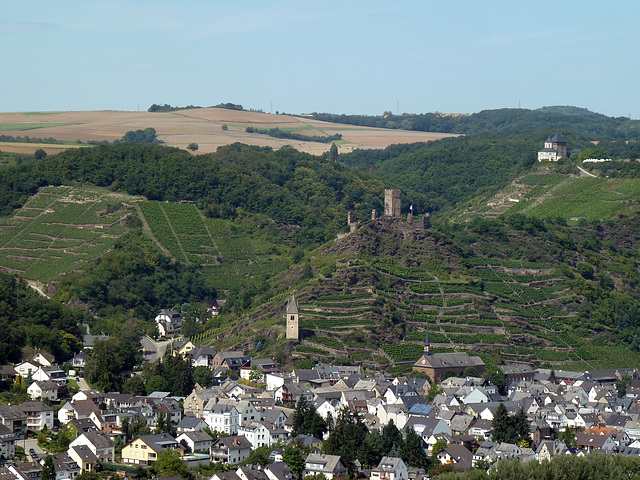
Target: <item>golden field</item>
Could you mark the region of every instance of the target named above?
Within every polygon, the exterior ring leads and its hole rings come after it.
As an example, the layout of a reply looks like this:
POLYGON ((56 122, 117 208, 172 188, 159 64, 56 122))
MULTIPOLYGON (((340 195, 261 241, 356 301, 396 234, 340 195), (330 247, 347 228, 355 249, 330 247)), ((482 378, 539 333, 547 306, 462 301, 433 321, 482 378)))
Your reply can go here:
MULTIPOLYGON (((63 141, 113 141, 119 139, 128 131, 151 127, 155 129, 159 138, 169 145, 184 149, 189 143, 196 142, 199 146, 198 153, 214 152, 218 147, 237 142, 251 145, 268 146, 277 149, 287 144, 301 151, 317 155, 330 149, 330 144, 273 138, 266 135, 245 133, 248 126, 260 128, 277 128, 312 136, 342 134, 342 141, 338 142, 339 152, 344 153, 357 149, 380 149, 393 144, 429 141, 453 135, 442 133, 421 132, 363 127, 317 121, 309 118, 216 108, 201 108, 162 113, 156 112, 104 111, 30 112, 0 113, 0 134, 38 138, 52 138, 63 141), (223 130, 222 125, 227 125, 228 130, 223 130)), ((66 145, 0 142, 0 151, 31 153, 41 147, 48 153, 55 153, 73 146, 66 145)))

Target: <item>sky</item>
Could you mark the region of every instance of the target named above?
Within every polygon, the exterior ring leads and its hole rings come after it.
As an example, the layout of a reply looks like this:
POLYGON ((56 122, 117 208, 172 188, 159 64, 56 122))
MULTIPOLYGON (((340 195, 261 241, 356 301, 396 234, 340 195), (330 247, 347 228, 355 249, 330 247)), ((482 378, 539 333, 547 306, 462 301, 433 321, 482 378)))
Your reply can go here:
POLYGON ((640 27, 640 1, 624 1, 416 0, 373 1, 355 0, 227 0, 151 1, 143 0, 55 1, 6 0, 0 12, 0 111, 145 110, 152 104, 209 106, 229 102, 268 112, 304 113, 319 112, 379 115, 386 111, 397 113, 472 113, 487 109, 571 105, 612 116, 640 117, 640 27))

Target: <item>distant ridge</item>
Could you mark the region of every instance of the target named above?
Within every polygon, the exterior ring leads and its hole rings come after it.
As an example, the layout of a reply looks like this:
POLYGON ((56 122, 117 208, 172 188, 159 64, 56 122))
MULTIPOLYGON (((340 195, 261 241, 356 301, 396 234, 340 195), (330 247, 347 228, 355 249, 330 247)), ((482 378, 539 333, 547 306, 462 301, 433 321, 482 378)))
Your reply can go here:
POLYGON ((535 110, 539 111, 551 113, 558 113, 568 115, 593 116, 596 117, 606 117, 606 115, 591 111, 585 108, 572 106, 544 106, 535 110))

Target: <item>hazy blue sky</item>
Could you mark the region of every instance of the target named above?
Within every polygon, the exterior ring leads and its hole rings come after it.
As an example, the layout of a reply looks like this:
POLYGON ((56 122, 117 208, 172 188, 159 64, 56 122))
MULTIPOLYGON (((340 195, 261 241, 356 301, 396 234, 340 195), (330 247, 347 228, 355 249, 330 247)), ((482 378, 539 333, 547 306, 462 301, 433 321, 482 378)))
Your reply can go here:
POLYGON ((640 3, 636 1, 487 1, 474 0, 412 1, 304 1, 228 0, 179 1, 146 0, 18 1, 4 1, 0 13, 0 111, 79 110, 145 110, 153 103, 208 105, 231 101, 249 108, 297 113, 320 112, 380 114, 385 110, 418 113, 438 111, 468 113, 504 107, 536 108, 547 105, 575 105, 612 116, 640 117, 638 89, 640 82, 640 3))

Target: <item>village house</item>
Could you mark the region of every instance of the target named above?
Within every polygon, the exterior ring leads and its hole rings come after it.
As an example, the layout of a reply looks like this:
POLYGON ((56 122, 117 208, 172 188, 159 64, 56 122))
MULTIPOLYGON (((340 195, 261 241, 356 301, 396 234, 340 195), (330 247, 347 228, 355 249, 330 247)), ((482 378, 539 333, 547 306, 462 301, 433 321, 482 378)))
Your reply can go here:
POLYGON ((27 415, 18 405, 10 405, 0 404, 0 422, 9 429, 13 433, 20 434, 26 431, 27 425, 27 415))
POLYGON ((340 456, 333 455, 317 454, 312 453, 307 456, 302 476, 322 474, 329 480, 334 479, 342 479, 348 477, 348 470, 340 456))
POLYGON ((209 401, 203 410, 202 418, 212 430, 213 430, 230 435, 235 435, 238 433, 239 419, 239 415, 237 409, 233 405, 225 403, 217 403, 216 398, 209 400, 209 401))
POLYGON ((35 381, 27 388, 27 392, 33 401, 38 399, 42 400, 46 399, 54 401, 58 400, 58 396, 59 384, 55 382, 51 381, 35 381))
POLYGON ((370 480, 408 480, 408 474, 407 467, 401 458, 385 456, 380 461, 377 467, 371 470, 370 480))
POLYGON ((211 461, 234 465, 242 462, 249 456, 252 445, 244 436, 230 436, 226 437, 221 437, 212 444, 210 452, 211 461))
POLYGON ((16 442, 22 438, 20 436, 14 433, 11 429, 4 425, 0 425, 0 457, 7 459, 12 459, 15 455, 15 446, 16 442))
POLYGON ((470 468, 473 462, 473 453, 463 446, 456 444, 449 444, 449 445, 436 454, 437 458, 441 463, 446 464, 453 465, 455 470, 464 470, 470 468))
POLYGON ((527 364, 510 364, 508 365, 500 365, 499 368, 505 375, 506 384, 506 388, 509 389, 513 383, 528 382, 532 382, 534 379, 534 374, 533 370, 531 366, 527 364))
POLYGON ((179 435, 176 439, 187 451, 193 453, 205 453, 209 454, 213 441, 210 435, 203 431, 196 431, 192 432, 186 432, 179 435))
POLYGON ((69 444, 71 447, 76 446, 85 446, 90 449, 93 454, 97 457, 99 461, 113 463, 115 458, 115 444, 108 436, 100 432, 95 432, 89 431, 81 434, 69 444))
POLYGON ((83 473, 95 471, 99 464, 99 460, 87 446, 81 445, 70 447, 68 448, 67 453, 79 466, 81 470, 81 473, 83 473))
POLYGON ((29 402, 25 402, 19 405, 19 407, 26 415, 26 426, 28 430, 39 431, 45 427, 49 430, 53 429, 54 421, 54 408, 38 401, 31 401, 29 402))
POLYGON ((50 457, 52 457, 56 480, 70 480, 80 475, 81 469, 78 463, 66 453, 59 454, 55 454, 50 457))
POLYGON ((161 434, 149 435, 138 437, 124 446, 122 450, 122 462, 125 463, 145 466, 153 464, 157 459, 160 452, 165 449, 171 449, 180 450, 181 454, 184 452, 174 437, 166 433, 161 434))
POLYGON ((189 432, 201 431, 208 426, 206 422, 200 418, 189 415, 185 415, 180 421, 177 425, 176 428, 178 434, 189 432))
POLYGON ((183 339, 181 340, 176 340, 172 342, 171 347, 172 355, 175 356, 179 355, 184 357, 191 351, 196 348, 194 344, 188 339, 183 339))

